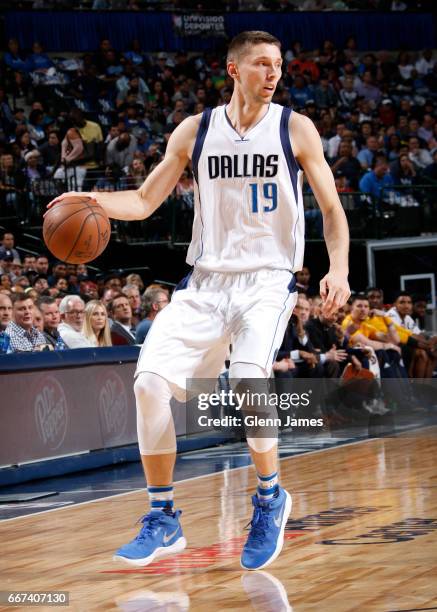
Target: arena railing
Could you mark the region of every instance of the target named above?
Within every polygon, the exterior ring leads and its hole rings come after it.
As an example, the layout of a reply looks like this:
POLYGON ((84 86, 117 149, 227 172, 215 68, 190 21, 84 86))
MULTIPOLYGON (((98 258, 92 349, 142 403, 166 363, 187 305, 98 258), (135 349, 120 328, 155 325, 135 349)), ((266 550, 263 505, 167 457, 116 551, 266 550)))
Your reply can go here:
POLYGON ((416 185, 396 185, 382 190, 378 204, 378 238, 393 237, 403 237, 433 234, 437 233, 437 185, 423 184, 416 185))
MULTIPOLYGON (((437 232, 437 184, 422 184, 418 185, 397 185, 383 189, 379 198, 360 192, 342 192, 338 194, 347 217, 352 239, 362 240, 404 236, 414 236, 437 232)), ((172 195, 164 203, 152 216, 142 221, 111 221, 115 238, 125 243, 183 245, 190 243, 193 215, 193 200, 172 195)), ((112 175, 99 169, 88 169, 85 179, 79 185, 75 174, 63 179, 50 178, 31 182, 28 194, 26 217, 36 225, 41 225, 43 216, 47 203, 57 195, 65 190, 100 191, 118 191, 129 187, 126 177, 112 175)), ((319 240, 323 239, 323 227, 322 216, 314 195, 306 192, 303 196, 307 239, 319 240)), ((23 212, 17 211, 17 216, 22 216, 23 212)))

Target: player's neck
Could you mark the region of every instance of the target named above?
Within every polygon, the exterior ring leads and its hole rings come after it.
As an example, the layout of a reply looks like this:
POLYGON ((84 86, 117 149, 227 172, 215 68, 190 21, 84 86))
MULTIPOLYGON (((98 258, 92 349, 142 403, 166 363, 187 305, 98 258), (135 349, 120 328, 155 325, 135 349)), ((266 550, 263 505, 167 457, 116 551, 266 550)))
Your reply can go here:
POLYGON ((269 105, 265 103, 256 103, 243 98, 243 96, 239 96, 234 94, 230 102, 226 107, 226 113, 230 122, 234 128, 240 135, 244 135, 246 133, 260 121, 265 116, 269 109, 269 105))

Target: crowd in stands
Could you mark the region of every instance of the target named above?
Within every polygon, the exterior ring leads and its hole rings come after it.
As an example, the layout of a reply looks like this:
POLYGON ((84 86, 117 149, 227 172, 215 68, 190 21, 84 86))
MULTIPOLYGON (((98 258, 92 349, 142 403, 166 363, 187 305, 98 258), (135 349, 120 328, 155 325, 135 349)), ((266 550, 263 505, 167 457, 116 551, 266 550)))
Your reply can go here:
POLYGON ((56 261, 50 264, 46 255, 20 257, 15 247, 13 234, 5 231, 0 244, 0 354, 49 350, 57 350, 142 344, 156 316, 169 302, 169 290, 163 286, 155 284, 145 287, 139 274, 122 275, 110 274, 97 278, 91 277, 85 264, 74 265, 56 261))
POLYGON ((275 363, 274 369, 278 377, 338 377, 349 363, 357 372, 363 368, 372 369, 378 377, 413 378, 432 378, 437 362, 437 338, 425 332, 425 316, 428 300, 423 296, 413 296, 400 291, 391 305, 384 304, 383 289, 372 287, 361 293, 354 293, 348 303, 329 319, 321 313, 321 299, 310 283, 311 277, 308 268, 304 267, 301 272, 296 273, 299 294, 297 303, 275 363))
MULTIPOLYGON (((142 344, 157 315, 170 301, 169 289, 155 283, 145 288, 140 275, 110 274, 93 278, 85 264, 67 264, 57 261, 50 265, 47 255, 21 257, 15 247, 13 234, 5 231, 0 244, 0 323, 2 334, 2 352, 14 352, 121 345, 142 344)), ((354 294, 349 303, 330 318, 322 316, 320 296, 312 285, 310 271, 305 267, 296 275, 299 297, 274 366, 277 377, 339 377, 348 363, 358 370, 369 367, 373 360, 378 376, 396 376, 418 378, 432 377, 437 364, 437 337, 433 338, 425 330, 426 299, 419 296, 414 300, 408 293, 400 293, 392 304, 385 306, 382 288, 369 288, 366 293, 354 294)))
MULTIPOLYGON (((65 58, 48 56, 36 40, 29 51, 20 49, 17 40, 11 39, 1 64, 0 83, 0 205, 25 221, 34 213, 39 194, 49 199, 58 191, 66 189, 93 190, 136 189, 162 157, 170 134, 184 118, 209 106, 227 104, 232 94, 233 80, 227 75, 222 55, 211 52, 203 54, 169 53, 148 54, 142 50, 140 41, 133 40, 130 49, 114 50, 109 39, 102 39, 96 52, 65 58)), ((423 183, 437 185, 437 128, 435 106, 437 91, 437 64, 432 51, 359 53, 354 37, 349 37, 341 50, 326 39, 319 49, 309 53, 297 41, 284 51, 284 70, 274 100, 309 116, 318 128, 327 160, 334 174, 338 192, 344 194, 360 191, 375 198, 406 206, 420 206, 414 187, 423 183)), ((183 211, 193 207, 193 181, 189 169, 181 178, 174 194, 183 211)))

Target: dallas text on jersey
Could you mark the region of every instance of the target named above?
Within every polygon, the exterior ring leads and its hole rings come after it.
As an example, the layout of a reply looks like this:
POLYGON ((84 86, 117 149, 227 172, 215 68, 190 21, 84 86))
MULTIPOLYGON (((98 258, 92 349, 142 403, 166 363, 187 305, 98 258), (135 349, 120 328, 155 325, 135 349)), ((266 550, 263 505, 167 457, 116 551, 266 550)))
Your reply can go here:
POLYGON ((270 178, 276 176, 278 172, 278 167, 279 155, 272 154, 265 157, 261 154, 246 154, 240 155, 236 154, 234 155, 212 155, 208 156, 208 170, 210 179, 223 178, 256 177, 265 178, 270 178))

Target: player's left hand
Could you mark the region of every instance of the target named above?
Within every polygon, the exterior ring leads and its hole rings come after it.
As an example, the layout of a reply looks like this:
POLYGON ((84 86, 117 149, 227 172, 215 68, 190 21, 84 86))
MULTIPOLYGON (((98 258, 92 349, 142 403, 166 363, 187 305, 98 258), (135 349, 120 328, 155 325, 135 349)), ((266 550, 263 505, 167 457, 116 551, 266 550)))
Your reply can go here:
POLYGON ((328 317, 332 316, 339 308, 345 305, 351 294, 348 281, 345 275, 330 271, 320 282, 320 295, 323 301, 321 312, 323 316, 328 317))

